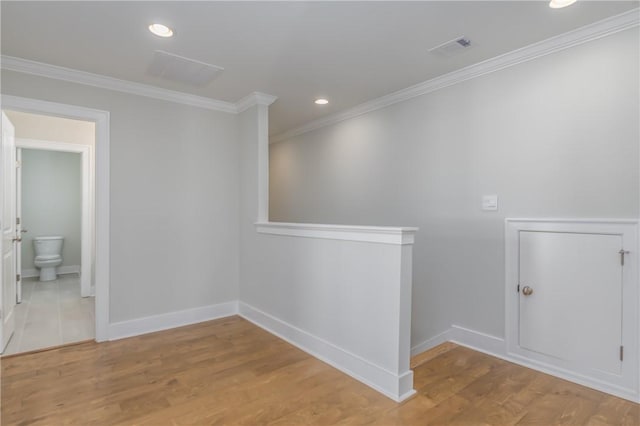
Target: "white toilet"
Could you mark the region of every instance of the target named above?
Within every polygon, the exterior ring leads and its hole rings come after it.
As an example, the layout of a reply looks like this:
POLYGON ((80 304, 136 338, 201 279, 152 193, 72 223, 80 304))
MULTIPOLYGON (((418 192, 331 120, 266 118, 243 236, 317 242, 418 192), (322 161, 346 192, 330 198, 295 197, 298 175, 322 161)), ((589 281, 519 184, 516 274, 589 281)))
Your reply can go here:
POLYGON ((60 236, 43 236, 34 238, 34 246, 35 252, 34 265, 38 268, 40 268, 40 281, 51 281, 57 279, 56 267, 61 265, 63 260, 61 255, 64 237, 60 236))

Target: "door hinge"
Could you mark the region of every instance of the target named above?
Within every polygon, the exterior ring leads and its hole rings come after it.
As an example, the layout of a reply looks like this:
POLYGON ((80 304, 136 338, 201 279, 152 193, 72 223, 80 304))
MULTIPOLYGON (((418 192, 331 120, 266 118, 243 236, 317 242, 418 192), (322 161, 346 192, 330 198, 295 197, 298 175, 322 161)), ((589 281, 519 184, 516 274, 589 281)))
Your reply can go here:
POLYGON ((620 361, 623 361, 624 351, 623 346, 620 346, 619 353, 620 357, 620 361))
POLYGON ((626 250, 622 249, 618 252, 620 255, 620 260, 621 266, 624 266, 625 262, 625 255, 631 253, 628 251, 624 251, 626 250))
POLYGON ((517 291, 519 294, 520 290, 520 284, 518 284, 517 287, 517 291))
POLYGON ((22 275, 18 274, 16 276, 16 281, 20 281, 21 280, 21 276, 22 275))
POLYGON ((20 225, 21 221, 19 217, 17 217, 16 220, 16 225, 20 225))

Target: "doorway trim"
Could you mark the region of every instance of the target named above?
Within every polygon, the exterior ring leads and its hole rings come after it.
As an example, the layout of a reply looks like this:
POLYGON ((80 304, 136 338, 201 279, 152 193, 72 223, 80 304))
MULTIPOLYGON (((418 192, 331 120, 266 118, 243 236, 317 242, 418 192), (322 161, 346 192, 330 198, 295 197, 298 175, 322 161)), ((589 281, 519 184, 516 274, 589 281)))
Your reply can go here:
POLYGON ((81 155, 81 194, 82 198, 81 209, 81 258, 80 262, 81 292, 81 297, 88 297, 92 295, 92 272, 92 233, 93 226, 92 221, 92 208, 94 196, 93 179, 92 180, 93 168, 91 165, 92 147, 87 145, 67 143, 45 140, 16 138, 16 149, 29 149, 73 153, 77 153, 81 155))
POLYGON ((95 263, 94 267, 95 277, 95 340, 99 342, 109 340, 108 332, 110 305, 109 291, 110 287, 110 176, 110 156, 109 112, 95 109, 3 94, 1 98, 2 108, 11 110, 95 122, 95 202, 94 206, 95 216, 95 263))
POLYGON ((516 219, 506 218, 505 223, 505 347, 507 358, 519 364, 577 383, 636 402, 640 402, 640 390, 638 362, 640 358, 640 344, 638 337, 640 310, 640 291, 639 270, 636 256, 630 256, 622 271, 623 288, 622 341, 625 362, 619 376, 589 373, 566 361, 556 360, 551 357, 525 350, 519 346, 519 295, 515 288, 519 283, 519 232, 524 231, 620 235, 624 245, 623 249, 631 252, 638 251, 638 219, 516 219))

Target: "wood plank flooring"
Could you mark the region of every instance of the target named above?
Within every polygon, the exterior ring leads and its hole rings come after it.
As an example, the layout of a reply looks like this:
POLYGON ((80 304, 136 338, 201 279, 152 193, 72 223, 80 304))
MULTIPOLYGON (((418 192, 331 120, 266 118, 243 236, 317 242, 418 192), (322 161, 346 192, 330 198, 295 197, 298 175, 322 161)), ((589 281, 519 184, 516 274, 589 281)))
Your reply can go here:
POLYGON ((33 354, 15 356, 2 360, 1 407, 2 425, 198 425, 218 424, 239 425, 303 425, 364 424, 387 425, 544 425, 567 424, 610 425, 640 425, 640 406, 611 396, 448 343, 438 347, 413 359, 417 395, 401 404, 395 403, 362 384, 239 317, 223 319, 113 342, 98 344, 92 342, 33 354))

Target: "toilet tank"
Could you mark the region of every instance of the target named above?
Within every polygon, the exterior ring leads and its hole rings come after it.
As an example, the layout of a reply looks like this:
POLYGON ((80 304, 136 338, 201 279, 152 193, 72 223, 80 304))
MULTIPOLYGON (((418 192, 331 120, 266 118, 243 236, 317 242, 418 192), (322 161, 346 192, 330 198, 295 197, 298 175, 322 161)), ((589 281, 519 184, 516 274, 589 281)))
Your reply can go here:
POLYGON ((39 237, 34 237, 34 247, 36 256, 47 255, 60 255, 62 250, 63 243, 64 237, 60 236, 43 236, 39 237))

